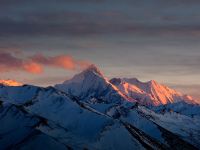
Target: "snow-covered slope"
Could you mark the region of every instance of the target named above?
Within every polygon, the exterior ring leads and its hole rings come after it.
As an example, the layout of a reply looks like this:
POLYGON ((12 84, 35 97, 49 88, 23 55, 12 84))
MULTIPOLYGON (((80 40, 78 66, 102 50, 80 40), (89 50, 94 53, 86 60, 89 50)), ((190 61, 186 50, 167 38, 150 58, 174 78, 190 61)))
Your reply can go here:
POLYGON ((129 78, 121 78, 123 79, 118 78, 114 78, 109 81, 118 88, 121 92, 129 97, 130 97, 137 100, 140 103, 146 105, 152 105, 156 106, 170 103, 174 103, 183 101, 187 103, 194 104, 196 104, 195 100, 193 100, 190 96, 181 94, 181 93, 169 88, 169 87, 160 84, 153 80, 146 82, 142 82, 135 78, 127 79, 129 78))
MULTIPOLYGON (((187 141, 198 147, 199 147, 200 135, 200 128, 199 130, 200 124, 200 116, 198 115, 191 116, 186 113, 190 112, 191 111, 186 112, 182 111, 184 112, 179 113, 172 111, 168 112, 167 110, 165 113, 155 113, 154 111, 147 109, 144 107, 139 107, 138 110, 140 113, 145 115, 149 117, 149 121, 150 120, 164 128, 174 133, 186 141, 187 141), (186 115, 184 114, 185 112, 186 114, 186 115)), ((198 110, 200 108, 199 106, 198 110)))
POLYGON ((125 100, 129 100, 128 97, 127 97, 120 92, 117 88, 108 81, 95 65, 92 65, 79 74, 75 75, 72 79, 66 81, 62 84, 59 84, 55 85, 55 89, 56 88, 67 93, 75 96, 79 98, 80 100, 94 102, 109 103, 111 102, 120 103, 125 100))
POLYGON ((35 86, 28 85, 18 86, 8 86, 0 85, 0 100, 6 101, 14 104, 23 104, 32 99, 34 99, 34 98, 40 90, 41 90, 43 89, 35 86))
MULTIPOLYGON (((181 110, 177 103, 172 103, 178 106, 170 105, 163 105, 163 107, 145 107, 135 102, 131 95, 124 96, 116 87, 122 80, 112 80, 111 84, 95 66, 91 66, 81 73, 73 77, 72 79, 54 87, 48 87, 44 88, 30 85, 16 86, 10 86, 0 85, 0 149, 22 149, 27 150, 31 149, 35 150, 50 149, 93 149, 97 150, 150 149, 197 149, 200 144, 200 124, 199 105, 185 103, 189 106, 183 105, 181 110), (163 109, 168 110, 169 107, 175 109, 180 113, 168 111, 164 113, 163 109)), ((130 83, 131 89, 142 95, 147 95, 149 86, 137 86, 130 83)))
POLYGON ((196 104, 197 105, 191 104, 189 104, 183 101, 182 102, 172 103, 164 105, 161 105, 157 107, 152 107, 151 110, 155 111, 157 113, 164 114, 168 112, 172 112, 184 115, 191 117, 195 117, 199 116, 200 118, 200 105, 196 104))
MULTIPOLYGON (((3 137, 0 138, 1 149, 18 148, 27 149, 49 149, 49 147, 52 149, 101 149, 109 150, 132 149, 144 149, 144 146, 128 132, 126 128, 117 120, 115 120, 108 116, 92 109, 79 101, 74 97, 61 92, 51 87, 43 88, 38 87, 35 96, 29 95, 31 97, 21 103, 15 102, 15 96, 13 96, 8 102, 5 97, 1 100, 0 112, 0 118, 1 128, 0 133, 3 137)), ((12 87, 4 87, 4 91, 13 91, 12 87)), ((28 86, 21 87, 21 91, 26 91, 28 86)), ((28 88, 31 92, 33 90, 28 88)), ((17 95, 15 92, 14 95, 17 95)), ((23 93, 26 97, 25 93, 23 93)), ((1 97, 3 97, 1 93, 1 97)))
MULTIPOLYGON (((43 88, 26 85, 17 88, 2 86, 0 90, 5 92, 0 92, 1 101, 0 106, 0 121, 1 125, 0 135, 4 135, 0 140, 1 149, 11 148, 36 149, 49 149, 49 144, 51 148, 64 149, 62 148, 71 149, 101 149, 105 150, 112 149, 110 150, 133 149, 168 149, 173 147, 180 148, 184 147, 192 149, 196 149, 192 145, 178 137, 172 132, 170 132, 165 129, 160 130, 160 126, 156 124, 147 117, 139 112, 136 105, 132 103, 124 105, 117 104, 95 103, 86 103, 73 96, 60 91, 52 87, 43 88), (11 94, 4 94, 12 92, 12 98, 8 96, 11 94), (171 140, 175 141, 176 144, 168 142, 171 140), (42 143, 46 143, 48 145, 43 145, 42 143)), ((194 135, 199 132, 194 130, 194 135)), ((182 129, 180 125, 178 129, 182 129)))

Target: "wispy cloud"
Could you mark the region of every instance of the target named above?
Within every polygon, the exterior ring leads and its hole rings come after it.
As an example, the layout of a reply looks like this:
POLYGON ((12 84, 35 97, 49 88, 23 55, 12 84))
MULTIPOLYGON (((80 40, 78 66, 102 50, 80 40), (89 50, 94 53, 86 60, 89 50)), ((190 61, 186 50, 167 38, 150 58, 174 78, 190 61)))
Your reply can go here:
POLYGON ((43 69, 41 65, 31 61, 16 57, 14 54, 6 52, 1 52, 0 55, 0 72, 4 72, 15 71, 25 71, 31 73, 41 73, 43 69))
POLYGON ((39 54, 35 55, 29 58, 34 62, 39 63, 39 64, 48 66, 57 67, 70 70, 75 70, 87 67, 89 64, 89 62, 87 61, 77 60, 72 57, 73 56, 67 55, 61 55, 50 57, 45 56, 42 54, 39 54))
POLYGON ((45 67, 47 66, 50 67, 55 67, 64 69, 69 70, 76 70, 84 68, 88 66, 90 62, 79 60, 74 59, 72 56, 68 55, 50 56, 52 57, 45 56, 41 54, 38 54, 36 55, 23 58, 18 58, 20 57, 15 56, 15 54, 7 52, 1 52, 0 55, 0 72, 20 71, 24 71, 29 73, 38 74, 43 72, 45 67))
POLYGON ((23 63, 23 67, 24 71, 26 71, 30 73, 37 74, 44 72, 43 71, 43 66, 41 64, 31 61, 26 61, 23 63))

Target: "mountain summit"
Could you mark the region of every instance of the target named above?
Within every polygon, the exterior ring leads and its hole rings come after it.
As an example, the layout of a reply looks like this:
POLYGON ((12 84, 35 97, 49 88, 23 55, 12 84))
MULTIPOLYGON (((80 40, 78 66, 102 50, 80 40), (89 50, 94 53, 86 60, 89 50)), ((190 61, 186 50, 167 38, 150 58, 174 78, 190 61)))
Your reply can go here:
POLYGON ((95 101, 108 103, 112 102, 116 102, 119 103, 125 100, 128 100, 126 96, 121 93, 117 88, 106 79, 102 73, 95 65, 92 65, 80 73, 76 75, 71 79, 64 82, 62 83, 64 84, 58 84, 54 87, 62 91, 75 96, 84 101, 95 101))
POLYGON ((116 78, 108 81, 97 67, 93 65, 75 76, 71 79, 64 82, 53 87, 39 87, 30 85, 16 86, 0 86, 0 122, 1 126, 0 133, 0 149, 22 149, 26 150, 33 149, 51 149, 49 150, 80 149, 125 150, 140 149, 198 149, 200 142, 199 134, 200 132, 200 106, 183 102, 183 96, 175 91, 160 84, 153 80, 146 82, 141 82, 135 78, 130 79, 122 78, 124 79, 116 78), (145 107, 149 105, 157 105, 150 107, 145 107), (135 98, 140 104, 135 103, 135 98), (166 105, 161 105, 164 103, 170 103, 166 105), (147 104, 143 106, 141 104, 147 104))
POLYGON ((181 102, 182 101, 191 104, 196 104, 195 100, 193 100, 190 96, 182 94, 164 85, 160 84, 154 80, 151 80, 147 82, 142 82, 135 78, 114 78, 109 81, 108 79, 104 77, 103 73, 94 65, 92 65, 80 73, 74 76, 72 79, 65 81, 61 84, 55 85, 56 88, 62 91, 72 95, 76 96, 80 99, 86 101, 100 101, 108 103, 115 101, 115 102, 126 101, 136 101, 144 105, 150 106, 154 106, 165 105, 165 104, 181 102))
POLYGON ((92 72, 96 74, 98 74, 98 75, 103 77, 103 73, 101 72, 99 68, 97 68, 97 66, 93 64, 90 65, 90 66, 83 71, 83 73, 87 73, 92 72))
POLYGON ((164 85, 159 84, 159 83, 154 80, 151 80, 147 82, 142 82, 135 78, 121 78, 123 79, 118 78, 114 78, 109 81, 113 84, 124 94, 131 98, 135 99, 140 103, 146 105, 152 105, 156 106, 170 103, 174 103, 182 101, 189 103, 195 104, 196 103, 190 96, 182 94, 164 85))

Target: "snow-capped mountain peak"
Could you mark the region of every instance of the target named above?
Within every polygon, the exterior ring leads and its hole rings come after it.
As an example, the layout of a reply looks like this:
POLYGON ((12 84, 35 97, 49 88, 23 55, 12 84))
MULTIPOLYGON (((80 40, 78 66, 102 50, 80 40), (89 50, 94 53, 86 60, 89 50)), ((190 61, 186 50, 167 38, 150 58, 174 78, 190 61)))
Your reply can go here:
POLYGON ((87 69, 82 72, 85 73, 92 72, 100 76, 103 76, 103 73, 99 70, 101 69, 97 68, 97 66, 93 64, 91 64, 87 69))
POLYGON ((180 93, 164 85, 160 84, 154 80, 151 80, 147 82, 142 82, 135 78, 114 78, 109 81, 103 74, 95 65, 92 65, 80 73, 76 75, 71 79, 66 81, 62 84, 55 85, 56 88, 62 91, 73 95, 78 97, 82 100, 87 101, 92 99, 96 99, 101 100, 104 102, 118 101, 118 102, 122 100, 133 101, 137 100, 140 104, 157 106, 170 103, 174 103, 182 101, 189 103, 196 104, 195 100, 194 100, 189 96, 180 93), (116 98, 110 96, 115 94, 116 98))
POLYGON ((129 83, 134 84, 142 82, 140 81, 136 78, 124 78, 122 79, 129 83))
POLYGON ((135 78, 127 78, 117 79, 115 78, 110 80, 111 83, 118 87, 119 90, 124 94, 134 99, 138 100, 141 104, 148 105, 161 105, 171 103, 175 103, 180 101, 184 101, 188 103, 192 103, 195 104, 196 102, 191 97, 180 93, 164 85, 160 84, 154 80, 151 80, 147 82, 142 82, 135 78))
POLYGON ((86 78, 91 78, 92 76, 95 77, 102 78, 106 78, 102 75, 104 74, 93 64, 91 65, 80 73, 75 75, 69 80, 64 81, 63 84, 67 84, 71 82, 76 82, 74 83, 81 82, 86 78))
POLYGON ((17 86, 0 86, 0 122, 1 126, 0 133, 0 149, 59 149, 100 149, 104 150, 139 149, 198 149, 200 142, 199 136, 200 130, 200 109, 199 105, 188 104, 184 102, 170 103, 166 105, 151 107, 146 107, 127 101, 136 99, 143 104, 151 104, 153 105, 162 104, 164 97, 170 102, 175 102, 176 98, 184 98, 175 91, 154 81, 142 82, 134 78, 130 79, 124 79, 116 78, 108 81, 95 65, 90 67, 61 84, 55 86, 57 89, 53 87, 46 87, 46 88, 29 85, 17 86), (172 101, 168 100, 167 98, 173 98, 172 101))
POLYGON ((62 91, 78 97, 82 100, 86 101, 90 101, 92 98, 93 100, 95 99, 99 101, 99 100, 108 103, 112 101, 113 102, 119 102, 126 99, 127 97, 118 90, 114 85, 109 82, 107 78, 105 78, 103 74, 95 65, 92 65, 80 73, 76 75, 71 79, 64 82, 62 83, 64 84, 58 84, 54 87, 62 91))
MULTIPOLYGON (((101 150, 141 149, 197 149, 199 145, 199 127, 200 123, 199 118, 199 106, 195 106, 189 105, 185 107, 185 103, 180 107, 166 106, 166 110, 174 107, 174 110, 180 112, 181 114, 167 112, 163 115, 162 113, 164 108, 159 108, 152 111, 149 109, 142 106, 127 105, 112 103, 86 103, 71 95, 59 91, 52 87, 42 88, 29 85, 19 86, 20 87, 2 86, 0 88, 0 120, 1 128, 0 133, 1 137, 0 142, 0 149, 23 149, 27 150, 32 149, 56 149, 60 150, 69 149, 103 149, 101 150), (183 111, 182 108, 187 108, 187 111, 183 111), (196 111, 190 112, 191 109, 196 111)), ((114 92, 109 91, 110 97, 105 96, 105 98, 116 99, 114 92)), ((101 94, 108 94, 106 92, 101 94)))

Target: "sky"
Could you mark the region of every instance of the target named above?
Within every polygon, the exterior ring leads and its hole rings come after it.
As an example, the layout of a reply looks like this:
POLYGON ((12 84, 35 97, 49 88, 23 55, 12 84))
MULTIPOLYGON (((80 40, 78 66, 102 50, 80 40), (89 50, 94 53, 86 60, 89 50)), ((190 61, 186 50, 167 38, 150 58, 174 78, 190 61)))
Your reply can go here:
POLYGON ((0 79, 14 79, 21 82, 43 86, 53 85, 62 82, 82 70, 92 63, 97 65, 104 73, 106 77, 110 78, 115 77, 136 77, 142 81, 147 81, 153 79, 185 93, 190 94, 196 98, 200 99, 200 5, 200 0, 174 0, 172 1, 160 0, 64 0, 0 0, 0 79))

